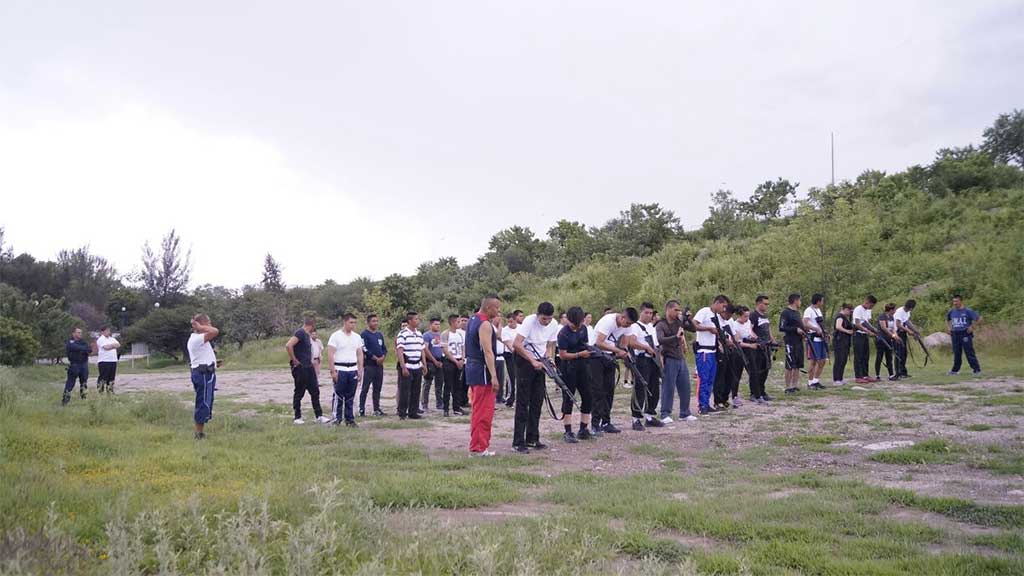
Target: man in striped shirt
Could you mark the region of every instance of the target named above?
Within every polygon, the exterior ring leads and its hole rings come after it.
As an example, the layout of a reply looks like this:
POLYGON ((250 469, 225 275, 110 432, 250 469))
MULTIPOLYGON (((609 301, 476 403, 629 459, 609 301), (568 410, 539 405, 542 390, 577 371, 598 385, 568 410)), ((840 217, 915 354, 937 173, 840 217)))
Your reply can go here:
POLYGON ((396 348, 400 370, 398 382, 397 410, 400 419, 420 419, 418 412, 420 391, 423 368, 422 361, 425 345, 422 333, 418 329, 420 320, 417 312, 409 311, 406 315, 406 327, 399 333, 396 343, 396 348))

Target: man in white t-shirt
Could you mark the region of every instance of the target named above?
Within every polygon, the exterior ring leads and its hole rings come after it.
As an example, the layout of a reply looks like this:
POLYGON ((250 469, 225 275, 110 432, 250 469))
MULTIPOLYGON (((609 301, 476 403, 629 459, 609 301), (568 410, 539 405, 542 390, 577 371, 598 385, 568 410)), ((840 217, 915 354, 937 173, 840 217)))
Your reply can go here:
POLYGON ((618 433, 622 431, 611 422, 611 413, 614 399, 615 383, 615 362, 627 356, 633 337, 633 324, 639 320, 639 313, 635 308, 629 307, 620 313, 610 312, 599 319, 594 330, 596 334, 595 346, 604 352, 600 378, 592 382, 591 391, 593 399, 592 422, 593 429, 601 433, 618 433))
POLYGON ((808 377, 808 388, 821 390, 825 388, 820 382, 819 378, 823 370, 828 357, 827 339, 821 322, 823 318, 824 295, 820 294, 812 294, 811 305, 804 310, 802 317, 803 326, 808 342, 808 353, 809 365, 807 373, 808 377))
POLYGON ((907 373, 906 363, 910 337, 917 333, 911 321, 911 314, 916 306, 916 300, 908 299, 903 306, 898 308, 893 315, 893 322, 896 333, 896 337, 891 340, 893 344, 896 368, 895 379, 906 379, 912 377, 907 373))
POLYGON ((346 313, 343 317, 343 327, 331 335, 327 344, 329 366, 334 387, 332 407, 332 424, 339 425, 343 417, 346 427, 357 427, 354 415, 354 399, 358 384, 361 380, 364 366, 364 342, 362 336, 355 331, 356 319, 352 313, 346 313))
POLYGON ((725 310, 729 303, 729 299, 724 295, 719 295, 714 298, 710 306, 702 308, 693 316, 692 324, 697 334, 696 366, 699 379, 699 392, 698 396, 699 414, 706 415, 717 411, 710 406, 711 398, 718 371, 717 365, 718 337, 721 328, 718 317, 725 310))
POLYGON ((210 342, 219 335, 219 330, 212 325, 209 317, 205 314, 196 314, 191 321, 192 332, 187 343, 187 351, 190 359, 191 375, 191 380, 195 393, 194 426, 194 436, 196 440, 206 439, 204 428, 206 423, 212 418, 212 410, 216 385, 216 356, 210 342))
POLYGON ((465 342, 464 331, 459 328, 460 320, 458 315, 453 314, 448 317, 449 329, 441 334, 444 382, 442 393, 443 416, 448 416, 450 412, 459 416, 464 415, 463 407, 468 403, 463 397, 460 384, 465 364, 465 342))
POLYGON ((119 342, 111 336, 111 330, 109 326, 103 326, 101 330, 101 334, 97 340, 96 345, 98 352, 98 366, 97 389, 99 394, 105 391, 109 394, 113 394, 118 358, 117 350, 120 346, 119 342))
POLYGON ((870 339, 875 338, 875 329, 870 325, 872 314, 872 310, 878 300, 872 295, 868 295, 863 302, 854 309, 852 320, 856 330, 853 340, 855 381, 859 383, 871 383, 879 379, 869 377, 870 346, 870 339))
POLYGON ((528 453, 530 448, 543 450, 547 446, 540 441, 539 422, 545 391, 545 373, 539 358, 554 358, 554 349, 560 325, 553 320, 554 308, 550 302, 542 302, 537 309, 537 313, 526 316, 518 327, 513 347, 518 356, 517 365, 513 450, 520 453, 528 453))
POLYGON ((635 383, 632 396, 631 407, 633 422, 633 430, 643 431, 645 426, 660 427, 664 425, 656 416, 660 397, 662 365, 659 355, 659 343, 655 328, 655 312, 653 304, 649 302, 643 302, 640 308, 638 321, 632 325, 633 337, 632 341, 636 352, 637 367, 644 381, 635 383))
POLYGON ((501 330, 500 338, 505 347, 505 362, 507 378, 507 385, 505 392, 504 399, 499 399, 499 401, 503 401, 507 407, 512 407, 515 401, 517 364, 515 360, 514 344, 517 328, 524 318, 524 314, 522 310, 517 309, 510 314, 507 319, 507 324, 501 330))

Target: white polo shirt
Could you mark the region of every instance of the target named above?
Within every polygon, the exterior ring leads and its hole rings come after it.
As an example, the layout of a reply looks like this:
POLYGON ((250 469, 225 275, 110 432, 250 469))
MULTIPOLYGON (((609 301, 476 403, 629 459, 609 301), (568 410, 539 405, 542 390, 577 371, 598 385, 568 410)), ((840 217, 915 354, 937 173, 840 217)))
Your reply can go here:
POLYGON ((906 311, 904 307, 899 307, 896 311, 893 316, 894 321, 893 324, 894 324, 898 321, 905 326, 910 320, 911 316, 910 312, 906 311))
POLYGON ((189 355, 191 368, 196 368, 202 365, 210 365, 216 363, 216 356, 211 344, 205 340, 204 335, 199 333, 192 333, 187 343, 187 348, 189 355))
POLYGON ((603 334, 609 343, 617 344, 626 336, 633 334, 633 327, 623 328, 618 325, 617 321, 618 313, 612 312, 602 317, 597 323, 595 327, 595 332, 599 335, 603 334))
POLYGON ((854 309, 853 316, 853 322, 860 333, 867 334, 868 332, 860 328, 861 322, 866 322, 870 323, 872 316, 872 310, 867 309, 863 305, 859 305, 854 309))

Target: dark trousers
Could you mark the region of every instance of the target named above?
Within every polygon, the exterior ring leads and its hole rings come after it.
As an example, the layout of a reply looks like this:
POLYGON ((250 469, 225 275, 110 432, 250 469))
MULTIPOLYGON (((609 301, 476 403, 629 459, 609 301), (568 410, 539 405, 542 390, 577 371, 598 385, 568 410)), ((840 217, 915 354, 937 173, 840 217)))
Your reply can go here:
POLYGON ((717 354, 718 358, 718 363, 713 386, 713 397, 715 405, 728 403, 733 386, 733 382, 736 377, 735 370, 734 352, 730 351, 722 354, 717 354))
POLYGON ((848 337, 843 339, 836 339, 833 341, 834 357, 832 376, 833 382, 838 382, 843 381, 846 367, 849 358, 851 342, 848 337))
POLYGON ((954 362, 952 371, 957 372, 961 369, 962 363, 962 356, 966 355, 969 366, 976 372, 981 370, 979 362, 976 356, 973 344, 973 334, 965 331, 952 332, 951 339, 954 362))
POLYGON ((422 368, 408 370, 409 375, 405 376, 399 371, 398 387, 397 408, 398 416, 401 418, 414 415, 418 416, 417 412, 419 404, 419 398, 422 379, 422 368))
POLYGON ((631 413, 633 418, 641 418, 644 414, 654 416, 660 397, 660 371, 655 359, 647 356, 639 356, 637 360, 638 371, 646 382, 646 386, 635 378, 631 404, 631 413))
POLYGON ((727 356, 727 361, 731 364, 730 368, 728 384, 731 398, 736 398, 739 394, 739 386, 745 366, 744 362, 743 349, 737 349, 727 356))
MULTIPOLYGON (((593 401, 590 370, 586 359, 576 359, 562 363, 561 371, 566 385, 570 392, 579 393, 580 399, 579 405, 581 414, 591 414, 593 410, 593 401)), ((562 415, 571 414, 573 410, 573 401, 569 395, 563 392, 562 415)))
POLYGON ((97 387, 98 391, 112 393, 116 376, 117 362, 98 362, 98 368, 97 387))
POLYGON ((447 359, 442 362, 443 370, 443 389, 441 397, 443 409, 446 411, 450 409, 456 410, 461 409, 461 397, 458 391, 461 370, 455 363, 447 359))
POLYGON ((895 374, 899 377, 908 376, 906 365, 907 357, 908 335, 901 336, 890 341, 894 350, 893 352, 895 365, 895 374))
POLYGON ((84 396, 87 386, 88 375, 89 371, 87 362, 68 364, 66 381, 64 390, 64 394, 67 395, 73 390, 76 380, 79 382, 80 392, 84 396))
MULTIPOLYGON (((881 341, 876 338, 876 347, 875 370, 876 377, 880 375, 880 370, 883 360, 889 376, 893 376, 893 371, 892 358, 893 354, 892 350, 881 341)), ((884 340, 889 343, 889 346, 895 348, 892 338, 884 340)))
POLYGON ((319 391, 316 372, 312 366, 298 366, 292 368, 292 374, 294 383, 293 404, 293 409, 296 420, 301 418, 301 401, 308 390, 311 399, 311 403, 316 417, 321 417, 322 411, 319 399, 319 391))
POLYGON ((512 352, 507 352, 503 355, 505 358, 505 362, 508 372, 508 385, 505 391, 505 399, 510 406, 514 401, 516 390, 517 358, 512 352))
POLYGON ((424 408, 428 407, 430 399, 430 389, 433 384, 435 395, 435 405, 438 409, 442 407, 442 391, 444 378, 443 367, 438 367, 428 360, 425 360, 420 399, 420 405, 424 408))
POLYGON ((337 382, 334 383, 334 393, 332 405, 332 416, 336 422, 340 422, 343 416, 345 421, 354 421, 354 401, 356 390, 358 383, 358 373, 355 371, 343 371, 339 370, 337 373, 337 382))
POLYGON ((743 349, 743 352, 746 362, 748 377, 748 384, 751 398, 760 398, 764 393, 763 384, 760 384, 761 375, 764 371, 761 365, 761 358, 765 356, 763 352, 760 348, 754 349, 743 349))
POLYGON ((592 358, 588 361, 591 375, 591 390, 593 398, 593 420, 595 429, 599 424, 610 423, 610 417, 614 396, 616 373, 616 365, 598 356, 592 358))
POLYGON ((365 412, 365 406, 367 397, 372 387, 372 403, 374 411, 380 411, 380 399, 383 381, 383 366, 371 359, 365 364, 362 384, 359 396, 359 410, 361 414, 365 412))
POLYGON ((458 406, 461 408, 465 408, 469 406, 468 386, 466 380, 465 371, 464 369, 459 371, 458 378, 458 383, 452 394, 453 402, 455 401, 456 390, 458 393, 458 406))
POLYGON ((496 356, 495 367, 496 374, 499 382, 499 388, 495 396, 495 400, 497 403, 497 399, 501 398, 504 390, 505 382, 506 364, 504 360, 504 355, 496 356))
POLYGON ((854 369, 855 377, 859 379, 868 377, 869 373, 870 349, 867 335, 857 332, 853 337, 854 369))
POLYGON ((515 407, 513 446, 523 446, 540 442, 539 423, 545 390, 545 373, 541 370, 535 370, 526 359, 518 358, 518 371, 517 392, 515 407))

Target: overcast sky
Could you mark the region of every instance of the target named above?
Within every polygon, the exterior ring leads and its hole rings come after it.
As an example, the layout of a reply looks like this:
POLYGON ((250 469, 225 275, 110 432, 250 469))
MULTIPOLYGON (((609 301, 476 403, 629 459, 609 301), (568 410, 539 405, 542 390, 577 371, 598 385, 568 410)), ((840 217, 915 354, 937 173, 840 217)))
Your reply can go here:
POLYGON ((531 227, 541 238, 559 217, 597 226, 633 202, 660 202, 693 229, 706 217, 710 194, 722 186, 745 198, 758 182, 782 176, 801 183, 800 190, 829 183, 829 133, 835 131, 836 178, 854 178, 865 169, 895 170, 931 160, 937 148, 976 142, 996 115, 1024 105, 1024 4, 1018 1, 972 2, 638 2, 278 2, 0 1, 0 221, 16 251, 53 259, 59 249, 88 244, 124 273, 138 268, 141 245, 175 227, 194 250, 194 282, 238 286, 259 281, 263 255, 269 251, 281 262, 289 285, 412 272, 418 263, 451 254, 468 264, 484 251, 491 234, 514 223, 531 227))

